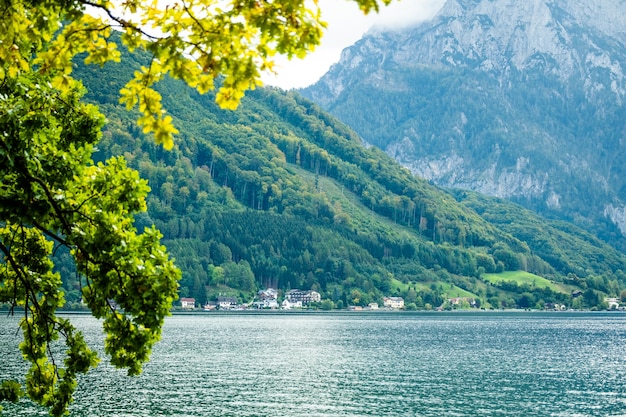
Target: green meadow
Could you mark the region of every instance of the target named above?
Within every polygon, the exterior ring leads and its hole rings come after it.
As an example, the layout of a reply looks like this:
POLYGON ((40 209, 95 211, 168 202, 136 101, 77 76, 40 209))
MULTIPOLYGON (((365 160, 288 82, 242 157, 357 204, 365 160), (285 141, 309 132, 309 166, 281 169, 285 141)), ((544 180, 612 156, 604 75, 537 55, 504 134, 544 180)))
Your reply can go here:
POLYGON ((525 284, 532 288, 548 288, 556 292, 567 292, 566 289, 547 279, 537 275, 524 271, 508 271, 500 273, 487 273, 482 275, 483 279, 493 284, 497 284, 503 282, 508 282, 512 281, 517 283, 520 286, 525 284))

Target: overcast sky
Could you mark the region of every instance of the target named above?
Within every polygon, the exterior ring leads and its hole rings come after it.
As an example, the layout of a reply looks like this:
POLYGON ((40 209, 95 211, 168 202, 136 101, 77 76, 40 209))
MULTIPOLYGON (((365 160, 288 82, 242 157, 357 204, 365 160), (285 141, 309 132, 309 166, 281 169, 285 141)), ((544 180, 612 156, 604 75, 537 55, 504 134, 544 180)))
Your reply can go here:
POLYGON ((401 28, 433 17, 443 5, 445 0, 403 0, 393 2, 390 6, 382 8, 381 13, 364 16, 353 1, 343 0, 319 0, 323 19, 328 23, 328 27, 320 45, 315 52, 310 54, 303 60, 295 59, 291 61, 284 59, 277 60, 278 76, 269 76, 264 79, 266 85, 274 85, 286 89, 305 87, 312 84, 328 71, 331 65, 339 60, 340 54, 343 49, 355 43, 373 26, 380 26, 394 28, 401 28))

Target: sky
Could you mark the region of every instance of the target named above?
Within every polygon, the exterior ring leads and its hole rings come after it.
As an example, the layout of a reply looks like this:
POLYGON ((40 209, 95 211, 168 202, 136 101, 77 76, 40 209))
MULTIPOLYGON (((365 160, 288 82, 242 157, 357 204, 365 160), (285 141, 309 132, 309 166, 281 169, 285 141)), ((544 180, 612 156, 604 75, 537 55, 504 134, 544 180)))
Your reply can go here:
POLYGON ((304 59, 294 59, 290 61, 284 58, 277 58, 277 75, 267 75, 263 80, 266 85, 272 85, 287 89, 306 87, 314 83, 326 73, 332 64, 338 62, 342 50, 358 41, 371 27, 380 27, 398 29, 432 18, 443 6, 444 0, 407 0, 395 1, 391 5, 381 8, 380 14, 372 13, 366 16, 359 10, 354 1, 344 0, 320 0, 319 4, 322 11, 322 18, 329 24, 321 41, 321 45, 304 59))

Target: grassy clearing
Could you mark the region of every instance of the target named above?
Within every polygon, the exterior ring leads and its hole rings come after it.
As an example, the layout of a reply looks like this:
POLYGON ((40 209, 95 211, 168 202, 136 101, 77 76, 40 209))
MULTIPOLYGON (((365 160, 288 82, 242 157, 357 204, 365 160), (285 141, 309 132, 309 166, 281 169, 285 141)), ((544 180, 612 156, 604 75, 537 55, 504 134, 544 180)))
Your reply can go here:
POLYGON ((452 284, 441 282, 430 282, 404 283, 394 278, 391 283, 391 292, 404 292, 413 287, 417 291, 430 290, 433 283, 438 287, 441 288, 445 298, 452 298, 463 297, 476 298, 476 295, 452 284))
POLYGON ((414 285, 407 284, 402 282, 395 278, 392 278, 391 283, 391 287, 390 289, 391 293, 405 292, 406 291, 411 287, 414 285))
POLYGON ((532 288, 548 288, 557 292, 566 292, 563 288, 548 279, 523 271, 508 271, 495 274, 483 274, 481 278, 493 284, 497 284, 501 282, 512 281, 516 282, 519 285, 527 284, 532 288))
POLYGON ((459 287, 452 284, 443 283, 439 284, 443 287, 446 298, 456 298, 461 297, 472 298, 476 298, 476 295, 459 287))

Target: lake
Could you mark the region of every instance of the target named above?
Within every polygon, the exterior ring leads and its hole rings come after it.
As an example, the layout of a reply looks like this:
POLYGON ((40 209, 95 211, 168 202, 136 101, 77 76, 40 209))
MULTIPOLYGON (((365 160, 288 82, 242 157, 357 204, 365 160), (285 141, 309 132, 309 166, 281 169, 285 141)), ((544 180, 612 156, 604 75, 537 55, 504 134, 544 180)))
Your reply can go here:
MULTIPOLYGON (((154 349, 152 359, 140 377, 130 378, 104 361, 81 380, 71 416, 125 417, 148 416, 438 416, 626 416, 626 314, 620 313, 373 313, 283 314, 218 314, 178 315, 167 319, 163 339, 154 349)), ((0 380, 23 370, 20 357, 15 352, 19 337, 15 332, 16 319, 3 316, 0 320, 0 380)), ((101 343, 100 323, 88 316, 76 315, 71 318, 85 332, 90 343, 101 343)), ((5 416, 47 415, 44 411, 23 400, 16 406, 3 403, 5 416)))

